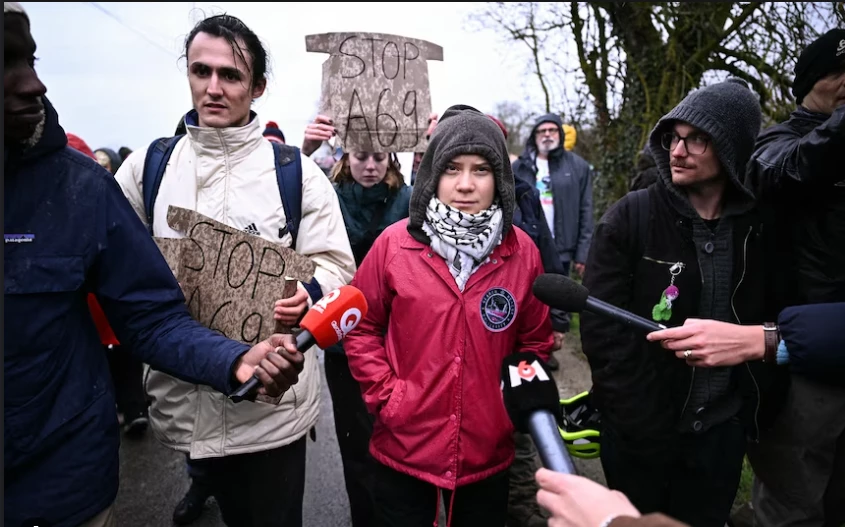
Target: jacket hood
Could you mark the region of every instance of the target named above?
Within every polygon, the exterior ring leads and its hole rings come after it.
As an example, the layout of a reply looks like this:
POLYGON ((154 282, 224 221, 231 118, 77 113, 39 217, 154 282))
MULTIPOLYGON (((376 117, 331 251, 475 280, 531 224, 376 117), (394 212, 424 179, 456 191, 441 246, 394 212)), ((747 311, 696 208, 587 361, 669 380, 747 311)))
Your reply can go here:
POLYGON ((105 154, 108 158, 111 166, 111 173, 114 174, 116 173, 122 163, 122 158, 113 150, 109 148, 99 148, 93 152, 96 154, 96 152, 101 152, 105 154))
POLYGON ((66 133, 59 123, 57 112, 50 102, 46 97, 42 97, 45 115, 41 135, 37 142, 31 147, 26 148, 24 144, 14 145, 6 145, 6 159, 13 158, 17 158, 21 162, 29 161, 43 157, 63 148, 67 146, 68 142, 66 133))
POLYGON ((476 154, 485 158, 493 168, 497 195, 503 211, 503 238, 511 228, 515 203, 514 178, 504 134, 494 121, 474 108, 464 105, 456 105, 447 109, 435 130, 421 162, 416 177, 410 204, 410 213, 408 231, 419 242, 429 245, 430 239, 421 228, 426 218, 426 209, 432 197, 436 194, 439 178, 450 161, 457 156, 468 154, 476 154))
POLYGON ((755 142, 761 127, 762 115, 758 99, 743 82, 737 79, 730 79, 724 82, 698 89, 688 95, 671 111, 658 121, 650 135, 648 145, 659 173, 658 181, 666 187, 670 193, 682 202, 679 212, 689 217, 698 216, 683 190, 672 182, 670 154, 661 144, 661 135, 672 131, 676 122, 687 123, 706 133, 711 139, 709 148, 715 148, 721 166, 729 181, 725 194, 725 215, 737 212, 737 207, 745 211, 753 205, 754 195, 744 184, 745 168, 753 152, 755 142))
POLYGON ((559 129, 559 136, 560 142, 557 148, 553 149, 549 154, 550 158, 560 155, 564 152, 565 132, 563 126, 562 118, 556 114, 550 113, 541 116, 537 119, 530 133, 526 139, 525 147, 523 152, 520 157, 529 160, 533 163, 537 153, 537 149, 535 135, 536 130, 541 124, 549 122, 556 124, 559 129))

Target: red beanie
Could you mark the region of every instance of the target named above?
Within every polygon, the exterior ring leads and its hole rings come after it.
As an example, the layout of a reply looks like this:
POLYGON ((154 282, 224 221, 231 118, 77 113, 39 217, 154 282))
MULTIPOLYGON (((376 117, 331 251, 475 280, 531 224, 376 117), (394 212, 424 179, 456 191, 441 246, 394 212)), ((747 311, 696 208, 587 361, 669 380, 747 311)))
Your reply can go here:
POLYGON ((274 121, 268 121, 265 129, 262 135, 269 140, 282 143, 283 145, 285 142, 285 136, 274 121))
POLYGON ((96 160, 96 158, 93 153, 93 152, 84 140, 72 133, 66 133, 69 146, 96 160))
POLYGON ((497 118, 493 116, 488 114, 487 116, 494 121, 497 125, 502 131, 504 135, 504 136, 506 140, 508 136, 508 132, 504 124, 497 118))

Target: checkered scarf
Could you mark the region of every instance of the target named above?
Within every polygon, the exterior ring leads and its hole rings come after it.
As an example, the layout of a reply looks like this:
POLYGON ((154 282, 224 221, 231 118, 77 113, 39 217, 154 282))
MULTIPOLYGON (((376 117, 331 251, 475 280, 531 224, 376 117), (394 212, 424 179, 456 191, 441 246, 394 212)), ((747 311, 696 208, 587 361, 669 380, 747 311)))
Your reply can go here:
POLYGON ((431 240, 431 248, 445 260, 460 290, 462 291, 470 277, 479 267, 488 261, 490 253, 502 242, 503 212, 498 202, 494 202, 491 207, 476 214, 465 213, 442 202, 434 195, 427 206, 426 219, 422 228, 431 240))

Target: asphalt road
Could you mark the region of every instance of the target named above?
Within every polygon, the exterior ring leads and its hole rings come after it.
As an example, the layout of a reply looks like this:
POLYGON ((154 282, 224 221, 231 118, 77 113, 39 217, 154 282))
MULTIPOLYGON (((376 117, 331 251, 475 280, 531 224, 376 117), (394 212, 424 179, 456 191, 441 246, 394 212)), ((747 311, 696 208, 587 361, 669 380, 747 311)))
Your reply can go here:
MULTIPOLYGON (((120 488, 116 504, 118 524, 123 527, 160 526, 172 525, 172 512, 191 484, 185 469, 184 455, 161 445, 154 437, 152 431, 148 430, 143 438, 138 440, 123 439, 120 453, 120 488)), ((342 466, 334 428, 331 400, 323 377, 323 383, 320 416, 317 426, 316 443, 308 439, 306 469, 306 483, 303 512, 303 526, 347 527, 351 525, 348 502, 343 479, 342 466)), ((218 508, 212 498, 208 503, 202 517, 191 527, 224 527, 218 508)), ((322 350, 318 355, 322 364, 322 350)))
MULTIPOLYGON (((120 453, 120 489, 116 504, 118 525, 124 527, 171 526, 173 509, 188 489, 190 482, 185 469, 184 455, 160 445, 149 429, 144 438, 137 440, 124 439, 120 453)), ((305 491, 303 517, 305 527, 351 527, 347 497, 343 481, 342 466, 334 430, 332 406, 324 374, 320 416, 317 427, 317 442, 308 441, 305 491)), ((554 375, 562 396, 569 397, 590 387, 589 369, 577 343, 568 343, 556 354, 562 366, 554 375)), ((224 527, 217 505, 210 499, 203 514, 191 527, 224 527)), ((574 460, 579 473, 604 485, 604 479, 599 460, 574 460)), ((322 366, 323 351, 318 354, 322 366)))

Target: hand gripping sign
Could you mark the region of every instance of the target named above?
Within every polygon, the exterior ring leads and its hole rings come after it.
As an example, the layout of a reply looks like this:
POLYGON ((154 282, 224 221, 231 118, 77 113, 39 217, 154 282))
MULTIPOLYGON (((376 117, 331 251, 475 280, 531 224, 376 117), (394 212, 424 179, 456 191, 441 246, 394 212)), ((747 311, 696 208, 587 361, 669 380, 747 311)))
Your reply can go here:
POLYGON ((443 48, 437 45, 423 40, 380 33, 326 33, 306 36, 306 51, 327 53, 331 55, 323 64, 320 113, 332 117, 344 151, 391 152, 424 152, 428 142, 425 136, 431 111, 431 102, 427 60, 443 60, 443 48))

